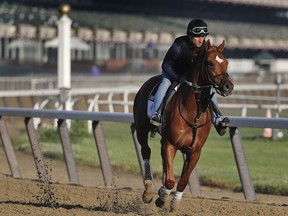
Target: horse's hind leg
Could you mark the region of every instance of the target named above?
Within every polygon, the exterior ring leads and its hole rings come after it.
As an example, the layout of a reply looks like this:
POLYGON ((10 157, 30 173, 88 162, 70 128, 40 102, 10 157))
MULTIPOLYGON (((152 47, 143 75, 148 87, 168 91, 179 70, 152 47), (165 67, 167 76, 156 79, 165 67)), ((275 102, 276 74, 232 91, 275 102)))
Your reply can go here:
POLYGON ((149 203, 153 200, 152 181, 152 176, 151 172, 150 163, 151 150, 148 144, 148 135, 149 131, 147 130, 142 130, 144 129, 140 130, 136 130, 137 134, 138 141, 141 146, 141 153, 144 163, 144 185, 145 189, 143 193, 142 198, 143 202, 148 203, 149 203))

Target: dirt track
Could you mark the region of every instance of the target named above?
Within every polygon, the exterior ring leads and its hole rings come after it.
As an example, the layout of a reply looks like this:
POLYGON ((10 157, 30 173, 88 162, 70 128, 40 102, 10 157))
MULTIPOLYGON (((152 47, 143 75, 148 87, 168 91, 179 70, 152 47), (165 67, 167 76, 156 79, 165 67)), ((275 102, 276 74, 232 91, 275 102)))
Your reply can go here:
MULTIPOLYGON (((238 194, 223 190, 203 187, 202 192, 203 198, 197 198, 193 197, 186 192, 183 197, 181 209, 176 213, 169 213, 168 205, 162 209, 158 209, 153 203, 149 204, 144 204, 141 199, 142 189, 141 177, 130 174, 115 173, 115 187, 111 188, 104 187, 101 172, 95 168, 77 167, 78 172, 81 185, 74 185, 68 184, 68 180, 64 164, 60 162, 50 161, 47 163, 50 171, 51 180, 58 183, 50 184, 41 182, 36 179, 36 172, 31 156, 17 153, 17 157, 24 180, 10 178, 9 172, 4 156, 1 152, 0 157, 1 164, 0 169, 0 185, 1 189, 0 198, 0 215, 59 215, 63 216, 68 215, 122 215, 189 215, 206 216, 219 215, 223 216, 230 215, 247 215, 256 216, 254 215, 269 216, 288 215, 288 197, 268 196, 257 194, 258 202, 248 202, 243 200, 243 194, 238 194)), ((156 189, 160 184, 156 182, 156 189)))

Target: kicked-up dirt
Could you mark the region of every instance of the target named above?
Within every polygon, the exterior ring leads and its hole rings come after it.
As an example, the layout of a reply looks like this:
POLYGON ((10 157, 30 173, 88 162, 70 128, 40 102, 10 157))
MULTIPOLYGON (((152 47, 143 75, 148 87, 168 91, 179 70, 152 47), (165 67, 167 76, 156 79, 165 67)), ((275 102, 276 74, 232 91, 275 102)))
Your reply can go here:
MULTIPOLYGON (((144 204, 141 199, 143 188, 141 177, 138 175, 123 173, 114 173, 115 186, 111 187, 104 187, 103 178, 100 170, 96 168, 77 166, 77 168, 80 184, 69 184, 65 165, 62 161, 47 160, 47 165, 51 182, 44 183, 38 180, 34 163, 31 155, 16 152, 16 155, 23 179, 16 179, 11 177, 10 171, 6 161, 5 156, 1 148, 0 159, 1 163, 0 170, 0 185, 1 189, 0 198, 0 215, 16 216, 23 215, 69 216, 74 215, 80 216, 99 215, 160 215, 211 216, 217 215, 226 216, 253 216, 257 215, 262 216, 280 216, 288 215, 288 197, 257 194, 257 202, 246 202, 242 193, 234 193, 228 190, 218 189, 205 187, 201 187, 202 197, 194 197, 186 191, 183 196, 180 209, 176 212, 169 212, 169 203, 162 209, 157 208, 153 202, 149 204, 144 204)), ((161 185, 160 181, 155 181, 155 193, 154 200, 157 198, 157 190, 161 185)))

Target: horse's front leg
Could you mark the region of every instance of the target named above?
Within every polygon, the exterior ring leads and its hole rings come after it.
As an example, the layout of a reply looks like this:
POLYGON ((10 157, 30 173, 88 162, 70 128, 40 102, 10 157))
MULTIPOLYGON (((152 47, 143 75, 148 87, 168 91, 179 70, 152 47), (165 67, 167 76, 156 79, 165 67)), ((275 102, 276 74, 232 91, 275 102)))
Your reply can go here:
POLYGON ((171 191, 173 188, 175 184, 175 179, 173 167, 173 164, 177 149, 171 144, 162 140, 161 144, 161 152, 163 163, 163 170, 165 178, 164 179, 163 183, 164 185, 159 189, 158 194, 159 196, 155 202, 156 206, 162 208, 169 199, 171 191))
POLYGON ((186 156, 182 170, 182 173, 179 181, 177 186, 177 190, 172 199, 170 203, 170 211, 175 211, 179 209, 181 199, 182 199, 183 192, 188 184, 189 178, 199 159, 200 158, 201 150, 199 150, 186 154, 186 156))

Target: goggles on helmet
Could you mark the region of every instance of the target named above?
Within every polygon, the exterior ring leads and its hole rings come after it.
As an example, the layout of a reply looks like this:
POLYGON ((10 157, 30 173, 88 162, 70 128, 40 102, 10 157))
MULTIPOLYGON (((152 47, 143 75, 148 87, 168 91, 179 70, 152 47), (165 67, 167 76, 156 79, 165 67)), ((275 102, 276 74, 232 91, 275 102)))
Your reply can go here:
POLYGON ((206 27, 195 27, 191 30, 189 30, 189 32, 195 35, 205 34, 206 36, 209 32, 208 33, 208 28, 206 27))

